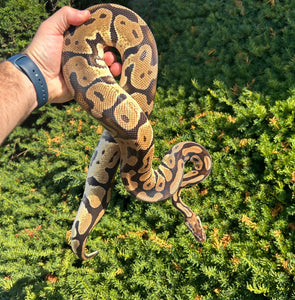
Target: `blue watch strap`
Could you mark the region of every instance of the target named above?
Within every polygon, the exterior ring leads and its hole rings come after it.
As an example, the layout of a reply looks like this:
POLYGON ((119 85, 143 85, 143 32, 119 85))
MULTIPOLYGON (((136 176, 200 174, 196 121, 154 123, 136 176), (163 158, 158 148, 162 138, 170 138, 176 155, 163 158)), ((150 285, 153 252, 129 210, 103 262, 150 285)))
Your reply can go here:
POLYGON ((18 54, 9 58, 8 60, 12 63, 28 77, 33 84, 37 94, 38 108, 42 106, 47 103, 48 99, 48 91, 46 81, 37 65, 25 54, 18 54))

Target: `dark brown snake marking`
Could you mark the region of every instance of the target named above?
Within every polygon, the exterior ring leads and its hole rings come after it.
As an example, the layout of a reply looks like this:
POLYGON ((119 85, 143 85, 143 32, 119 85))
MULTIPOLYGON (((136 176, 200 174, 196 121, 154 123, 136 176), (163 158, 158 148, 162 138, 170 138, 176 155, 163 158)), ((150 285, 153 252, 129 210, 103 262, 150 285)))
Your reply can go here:
POLYGON ((91 15, 90 19, 82 25, 77 27, 72 27, 65 33, 62 60, 63 73, 68 87, 76 100, 84 109, 101 123, 105 129, 91 159, 84 194, 76 217, 72 227, 71 238, 72 249, 79 257, 86 260, 96 255, 97 251, 86 256, 85 251, 86 240, 91 230, 104 214, 110 199, 113 181, 118 166, 120 163, 120 175, 127 190, 138 199, 152 203, 165 200, 171 196, 173 205, 184 214, 186 225, 198 241, 203 242, 206 238, 200 219, 192 210, 181 201, 180 194, 184 187, 195 184, 205 179, 211 171, 212 163, 209 153, 200 145, 194 142, 183 142, 173 146, 163 159, 157 170, 152 169, 154 150, 153 130, 148 119, 152 111, 154 97, 156 89, 158 57, 156 45, 153 35, 146 24, 137 14, 122 6, 111 4, 102 4, 89 8, 91 15), (103 59, 105 47, 115 47, 119 52, 122 58, 122 74, 118 85, 111 74, 103 59), (194 169, 184 175, 184 166, 187 161, 191 161, 194 169))

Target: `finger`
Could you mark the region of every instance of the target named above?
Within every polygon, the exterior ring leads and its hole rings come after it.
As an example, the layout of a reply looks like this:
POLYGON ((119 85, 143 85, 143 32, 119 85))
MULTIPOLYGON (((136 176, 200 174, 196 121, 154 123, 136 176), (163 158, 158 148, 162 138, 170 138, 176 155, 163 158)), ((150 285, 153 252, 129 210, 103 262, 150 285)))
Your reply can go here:
POLYGON ((110 66, 110 70, 114 77, 116 77, 120 75, 122 70, 122 65, 120 63, 116 62, 115 62, 110 66))
POLYGON ((67 15, 66 14, 67 19, 67 23, 68 25, 72 25, 76 26, 80 25, 89 19, 90 15, 90 11, 88 10, 78 10, 71 8, 70 9, 67 15))
POLYGON ((104 58, 103 56, 105 63, 108 64, 106 65, 110 67, 116 60, 116 56, 113 52, 109 51, 108 51, 104 53, 104 58))
POLYGON ((63 34, 69 27, 71 25, 77 26, 82 24, 89 19, 91 13, 87 10, 79 10, 66 6, 59 10, 49 18, 45 21, 49 25, 48 27, 60 34, 63 34))

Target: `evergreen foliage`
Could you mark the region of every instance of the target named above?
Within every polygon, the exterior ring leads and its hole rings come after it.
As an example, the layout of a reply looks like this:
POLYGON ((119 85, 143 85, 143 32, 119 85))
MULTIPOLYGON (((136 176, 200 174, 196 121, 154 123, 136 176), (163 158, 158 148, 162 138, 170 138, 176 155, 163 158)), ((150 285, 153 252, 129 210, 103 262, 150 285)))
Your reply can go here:
POLYGON ((244 1, 239 0, 223 1, 206 0, 202 2, 194 0, 184 1, 173 0, 169 1, 163 1, 158 5, 154 2, 151 26, 156 38, 161 56, 160 70, 161 70, 160 84, 170 88, 172 83, 176 85, 182 84, 189 88, 191 78, 195 78, 203 87, 212 86, 213 80, 222 80, 235 93, 240 93, 244 87, 270 95, 275 98, 286 97, 289 86, 294 86, 295 66, 294 52, 295 48, 295 22, 294 1, 278 1, 270 0, 258 1, 254 0, 244 1))
MULTIPOLYGON (((207 241, 202 244, 197 243, 184 225, 182 215, 172 207, 170 201, 151 205, 134 199, 126 192, 118 175, 110 204, 105 215, 90 236, 87 246, 89 251, 99 249, 97 257, 85 263, 78 260, 69 247, 69 232, 82 196, 89 160, 103 128, 74 102, 63 105, 47 105, 36 112, 20 127, 16 128, 0 149, 0 299, 232 299, 295 299, 295 257, 294 253, 295 229, 295 159, 294 146, 295 90, 293 86, 294 64, 294 1, 283 4, 273 1, 194 1, 166 0, 158 2, 141 0, 129 2, 129 6, 145 17, 154 32, 158 45, 160 57, 159 85, 152 117, 156 144, 155 166, 172 145, 180 141, 191 140, 201 143, 210 151, 214 165, 212 173, 203 183, 182 192, 182 198, 201 218, 207 234, 207 241)), ((64 3, 21 0, 1 2, 0 12, 10 20, 30 20, 31 33, 23 33, 19 21, 10 21, 11 29, 0 20, 1 39, 6 38, 7 48, 1 40, 1 57, 17 52, 28 43, 42 19, 64 3), (29 8, 19 13, 18 4, 29 8), (9 29, 8 37, 1 33, 9 29), (35 5, 39 12, 32 14, 35 5), (4 10, 11 6, 15 5, 14 9, 4 10)), ((78 1, 72 4, 82 8, 90 4, 78 1)))
POLYGON ((44 4, 37 0, 28 1, 26 0, 11 0, 7 1, 1 0, 0 3, 0 57, 4 59, 9 57, 24 50, 31 40, 36 32, 40 24, 40 22, 48 17, 48 13, 46 12, 44 4))

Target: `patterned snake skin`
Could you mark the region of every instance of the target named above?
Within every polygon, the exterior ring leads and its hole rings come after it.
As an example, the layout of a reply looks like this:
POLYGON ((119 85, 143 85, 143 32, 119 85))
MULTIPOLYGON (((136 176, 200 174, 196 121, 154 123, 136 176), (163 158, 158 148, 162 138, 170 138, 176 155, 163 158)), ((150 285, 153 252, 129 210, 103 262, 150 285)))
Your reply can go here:
POLYGON ((152 111, 157 79, 158 60, 156 44, 153 36, 147 25, 136 13, 122 6, 111 4, 101 4, 89 8, 91 15, 90 19, 82 25, 77 27, 72 27, 65 33, 62 60, 62 67, 65 80, 67 85, 77 102, 105 128, 92 157, 87 175, 85 191, 71 231, 71 242, 73 251, 81 258, 85 260, 97 255, 97 251, 87 255, 85 251, 86 240, 92 229, 104 214, 110 199, 115 174, 119 165, 121 178, 127 190, 138 199, 151 203, 162 201, 170 197, 173 204, 185 216, 185 223, 198 242, 203 242, 206 238, 200 219, 192 210, 181 201, 180 194, 184 187, 195 184, 205 179, 210 173, 212 165, 211 157, 204 147, 194 142, 184 142, 174 145, 163 159, 157 170, 152 169, 152 164, 154 152, 154 140, 152 127, 148 119, 152 111), (115 47, 120 53, 122 60, 122 72, 119 84, 115 81, 103 59, 105 47, 115 47), (194 165, 192 170, 184 175, 184 167, 188 160, 194 165))

